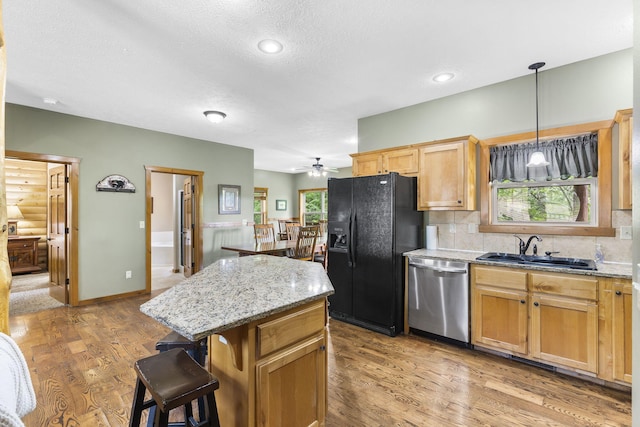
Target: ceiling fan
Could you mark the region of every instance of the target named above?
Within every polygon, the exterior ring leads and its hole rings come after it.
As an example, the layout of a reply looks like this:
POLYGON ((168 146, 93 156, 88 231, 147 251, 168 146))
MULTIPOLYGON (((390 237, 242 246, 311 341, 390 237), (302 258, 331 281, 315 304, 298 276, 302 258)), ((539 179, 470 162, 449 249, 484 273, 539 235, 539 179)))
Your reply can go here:
POLYGON ((319 163, 321 157, 316 157, 316 163, 310 166, 306 166, 298 170, 307 170, 309 176, 314 176, 316 177, 321 176, 325 176, 329 173, 337 173, 339 169, 327 167, 319 163))

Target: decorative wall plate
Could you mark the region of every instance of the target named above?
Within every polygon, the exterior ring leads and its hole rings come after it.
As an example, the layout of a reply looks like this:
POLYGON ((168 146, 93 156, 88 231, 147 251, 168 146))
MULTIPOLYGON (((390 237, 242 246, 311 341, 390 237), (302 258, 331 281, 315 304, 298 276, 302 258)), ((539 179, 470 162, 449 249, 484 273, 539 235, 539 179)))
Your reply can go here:
POLYGON ((96 191, 123 192, 134 193, 136 189, 134 185, 124 176, 114 174, 106 177, 97 183, 96 187, 96 191))

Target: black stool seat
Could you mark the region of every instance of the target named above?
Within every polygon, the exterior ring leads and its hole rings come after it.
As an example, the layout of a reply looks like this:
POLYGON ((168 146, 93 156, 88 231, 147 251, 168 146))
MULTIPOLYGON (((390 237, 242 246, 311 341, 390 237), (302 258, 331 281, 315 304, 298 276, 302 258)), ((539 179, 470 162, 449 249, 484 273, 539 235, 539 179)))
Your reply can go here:
POLYGON ((136 389, 131 413, 130 426, 139 426, 142 410, 156 406, 159 411, 156 415, 155 426, 167 426, 169 411, 180 406, 185 406, 185 425, 192 426, 213 426, 220 427, 214 393, 219 387, 219 383, 216 377, 211 374, 201 366, 181 348, 174 348, 139 360, 133 365, 137 375, 136 389), (204 396, 207 402, 207 418, 196 423, 192 416, 191 402, 204 396), (153 399, 145 402, 144 398, 147 389, 150 393, 153 399))

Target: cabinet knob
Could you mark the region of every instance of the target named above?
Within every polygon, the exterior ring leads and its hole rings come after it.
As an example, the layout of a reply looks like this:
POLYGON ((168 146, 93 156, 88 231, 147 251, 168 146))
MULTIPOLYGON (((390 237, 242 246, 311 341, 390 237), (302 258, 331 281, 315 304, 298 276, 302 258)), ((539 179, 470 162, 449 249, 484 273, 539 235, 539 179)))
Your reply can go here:
POLYGON ((618 290, 614 292, 616 293, 615 294, 618 296, 619 296, 623 293, 622 292, 618 290))
POLYGON ((527 302, 523 299, 521 300, 520 301, 521 304, 525 304, 527 302))
POLYGON ((458 204, 462 204, 462 201, 460 200, 457 201, 458 204))
POLYGON ((538 302, 534 302, 534 304, 533 305, 537 307, 539 306, 539 303, 538 302))

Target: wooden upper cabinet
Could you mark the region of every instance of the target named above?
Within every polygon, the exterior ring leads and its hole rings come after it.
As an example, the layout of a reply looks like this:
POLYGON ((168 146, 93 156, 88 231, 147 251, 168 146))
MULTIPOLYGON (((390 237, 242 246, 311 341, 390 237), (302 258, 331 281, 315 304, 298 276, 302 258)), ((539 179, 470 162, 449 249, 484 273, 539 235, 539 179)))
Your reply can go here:
POLYGON ((411 176, 418 176, 419 165, 418 148, 410 148, 408 149, 400 149, 382 153, 382 163, 383 173, 396 172, 402 175, 411 176))
POLYGON ((352 168, 352 176, 365 176, 383 174, 391 172, 397 172, 402 175, 409 176, 418 176, 418 148, 402 148, 383 151, 378 151, 359 154, 352 154, 353 161, 352 168))
POLYGON ((376 152, 377 153, 352 154, 352 176, 364 176, 377 175, 382 173, 382 158, 380 154, 376 152))
POLYGON ((619 110, 616 114, 614 120, 617 126, 618 155, 617 158, 617 186, 618 192, 617 205, 618 209, 632 209, 632 142, 633 124, 632 109, 619 110))
POLYGON ((418 210, 476 210, 476 149, 477 139, 469 135, 463 139, 443 141, 421 147, 419 153, 418 200, 418 210))

